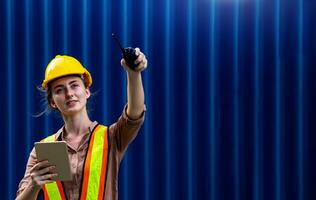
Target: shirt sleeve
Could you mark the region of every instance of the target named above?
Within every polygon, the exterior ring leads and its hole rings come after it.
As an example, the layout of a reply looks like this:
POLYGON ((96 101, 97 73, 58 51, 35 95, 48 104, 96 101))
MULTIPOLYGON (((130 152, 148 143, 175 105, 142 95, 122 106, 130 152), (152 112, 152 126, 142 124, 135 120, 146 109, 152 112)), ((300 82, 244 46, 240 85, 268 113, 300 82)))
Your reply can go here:
POLYGON ((28 185, 31 180, 30 171, 32 167, 36 164, 37 160, 36 153, 35 154, 35 149, 33 148, 28 159, 28 161, 26 167, 25 173, 23 178, 20 182, 18 188, 18 192, 17 190, 16 197, 17 197, 23 192, 28 185))
POLYGON ((123 157, 124 153, 126 150, 128 146, 135 138, 144 121, 145 117, 146 106, 144 104, 144 110, 140 117, 137 119, 132 119, 128 117, 127 112, 127 105, 125 105, 122 115, 119 118, 116 123, 112 124, 109 128, 109 131, 110 139, 113 139, 112 143, 118 152, 118 153, 122 155, 119 157, 123 157))

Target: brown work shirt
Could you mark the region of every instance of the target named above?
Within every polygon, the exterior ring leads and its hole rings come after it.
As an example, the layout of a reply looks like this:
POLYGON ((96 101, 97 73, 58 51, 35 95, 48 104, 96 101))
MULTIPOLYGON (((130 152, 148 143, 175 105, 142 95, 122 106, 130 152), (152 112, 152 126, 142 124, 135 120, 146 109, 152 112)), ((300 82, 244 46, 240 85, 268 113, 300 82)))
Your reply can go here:
MULTIPOLYGON (((144 120, 144 112, 139 119, 133 120, 128 117, 126 113, 126 108, 125 106, 123 113, 119 118, 117 122, 113 124, 109 127, 109 136, 110 148, 109 157, 108 170, 104 200, 118 200, 118 175, 119 167, 120 163, 129 144, 136 136, 144 120)), ((71 170, 73 176, 72 181, 67 181, 63 182, 66 196, 68 200, 75 200, 79 199, 80 190, 80 186, 82 181, 82 176, 83 166, 88 147, 89 136, 91 133, 91 131, 85 135, 83 137, 77 149, 71 146, 68 142, 63 136, 64 126, 56 133, 59 140, 66 141, 68 148, 68 154, 70 162, 71 170)), ((36 154, 34 148, 33 148, 29 157, 28 162, 26 168, 25 174, 19 185, 19 188, 17 192, 17 196, 22 193, 27 186, 28 188, 31 181, 30 172, 31 168, 35 165, 37 161, 36 154)), ((90 126, 89 129, 92 130, 98 124, 95 120, 90 126)))

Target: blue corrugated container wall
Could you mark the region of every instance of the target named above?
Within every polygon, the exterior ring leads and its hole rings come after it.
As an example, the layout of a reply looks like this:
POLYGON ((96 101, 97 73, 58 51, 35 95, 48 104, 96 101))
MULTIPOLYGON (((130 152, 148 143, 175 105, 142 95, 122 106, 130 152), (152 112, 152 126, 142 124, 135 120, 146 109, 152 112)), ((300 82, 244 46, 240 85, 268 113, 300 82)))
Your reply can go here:
POLYGON ((37 89, 43 78, 46 65, 56 54, 67 54, 78 58, 92 74, 94 81, 92 91, 96 93, 90 101, 91 118, 109 126, 119 117, 126 102, 126 80, 125 73, 120 65, 120 52, 110 35, 115 32, 125 46, 139 47, 147 56, 149 63, 148 68, 143 74, 147 110, 145 122, 136 140, 131 144, 122 164, 119 176, 119 200, 154 199, 266 200, 299 200, 316 199, 316 159, 314 154, 316 150, 316 104, 316 63, 315 58, 316 50, 315 1, 303 0, 166 0, 156 1, 142 0, 96 1, 2 0, 0 4, 0 56, 1 76, 0 81, 2 98, 0 98, 2 139, 0 147, 3 154, 1 169, 3 183, 0 191, 3 199, 13 199, 25 170, 26 163, 34 142, 56 131, 62 124, 62 119, 55 114, 36 118, 32 116, 43 109, 42 97, 37 89))

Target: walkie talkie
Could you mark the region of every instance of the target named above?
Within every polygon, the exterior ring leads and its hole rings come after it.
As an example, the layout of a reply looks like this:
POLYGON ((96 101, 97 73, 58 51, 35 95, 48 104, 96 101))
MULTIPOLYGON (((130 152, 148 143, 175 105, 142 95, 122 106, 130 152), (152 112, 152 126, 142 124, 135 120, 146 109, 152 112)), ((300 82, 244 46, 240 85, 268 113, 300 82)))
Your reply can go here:
POLYGON ((136 53, 135 55, 136 52, 134 48, 130 47, 123 48, 117 37, 116 37, 114 33, 112 33, 112 36, 118 45, 121 50, 123 58, 125 59, 127 65, 133 70, 138 66, 138 65, 133 62, 137 59, 136 53))

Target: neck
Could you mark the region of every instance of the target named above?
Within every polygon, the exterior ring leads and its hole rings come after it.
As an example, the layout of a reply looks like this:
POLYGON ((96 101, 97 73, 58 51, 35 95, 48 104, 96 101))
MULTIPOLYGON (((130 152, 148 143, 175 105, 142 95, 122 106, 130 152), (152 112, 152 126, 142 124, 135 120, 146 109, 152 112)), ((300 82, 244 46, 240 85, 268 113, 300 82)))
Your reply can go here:
POLYGON ((68 116, 63 116, 64 121, 65 125, 65 129, 66 131, 65 136, 70 135, 77 135, 77 136, 85 134, 89 131, 89 126, 90 126, 92 122, 89 118, 87 112, 82 112, 84 113, 78 113, 74 115, 68 116))

